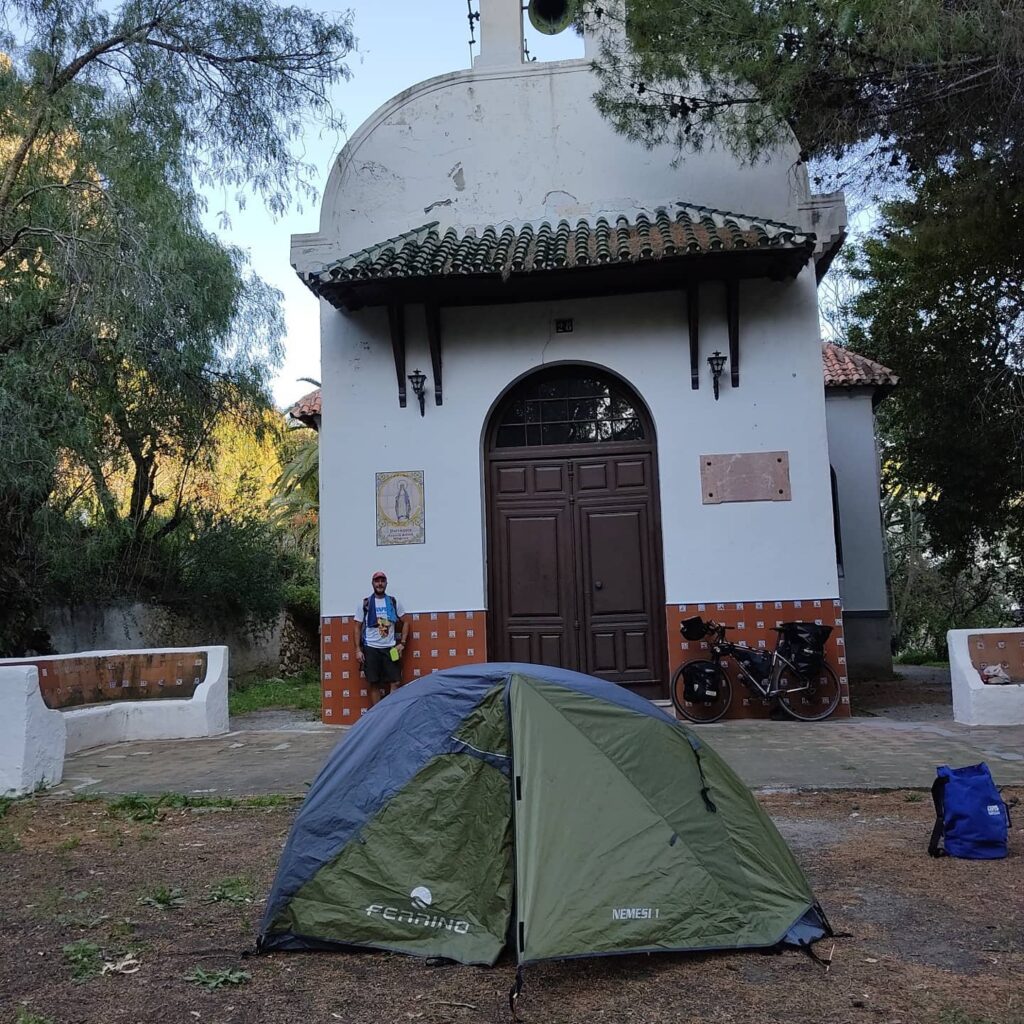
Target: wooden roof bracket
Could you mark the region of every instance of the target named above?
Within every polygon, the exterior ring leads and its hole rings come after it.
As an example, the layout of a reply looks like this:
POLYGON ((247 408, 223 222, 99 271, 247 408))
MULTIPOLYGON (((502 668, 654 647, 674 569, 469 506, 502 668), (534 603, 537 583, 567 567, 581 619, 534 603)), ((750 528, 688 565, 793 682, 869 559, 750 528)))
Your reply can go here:
POLYGON ((699 283, 695 280, 689 280, 687 287, 687 308, 690 357, 691 389, 699 390, 699 283))
POLYGON ((736 389, 739 385, 739 335, 738 326, 739 284, 737 279, 733 278, 726 281, 726 304, 728 331, 731 380, 731 386, 736 389))
POLYGON ((436 304, 428 302, 425 307, 426 328, 432 367, 435 403, 438 407, 443 404, 441 328, 440 307, 436 304))
POLYGON ((406 377, 406 345, 404 305, 397 303, 390 303, 388 307, 388 319, 396 372, 400 407, 405 408, 407 404, 406 377))

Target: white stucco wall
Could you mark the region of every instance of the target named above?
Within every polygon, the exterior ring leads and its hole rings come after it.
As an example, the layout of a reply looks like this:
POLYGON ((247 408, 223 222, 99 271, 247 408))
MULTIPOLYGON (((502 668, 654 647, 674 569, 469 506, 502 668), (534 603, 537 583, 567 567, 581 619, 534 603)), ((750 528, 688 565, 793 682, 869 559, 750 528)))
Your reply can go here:
MULTIPOLYGON (((485 525, 482 436, 492 404, 512 381, 547 362, 582 361, 605 366, 630 382, 650 408, 658 434, 667 602, 838 597, 814 278, 811 268, 789 283, 745 282, 740 289, 740 389, 731 391, 727 367, 721 401, 713 400, 706 359, 714 349, 728 352, 723 287, 715 282, 701 287, 701 390, 691 391, 683 278, 678 292, 484 308, 443 308, 444 406, 436 407, 429 379, 426 417, 422 418, 410 391, 408 409, 399 409, 386 312, 371 308, 348 316, 322 303, 321 553, 323 615, 352 614, 374 569, 383 568, 410 611, 486 608, 485 525), (789 451, 793 501, 701 505, 698 458, 701 454, 781 450, 789 451), (377 549, 375 545, 374 473, 418 469, 425 471, 426 544, 377 549), (574 317, 574 333, 554 335, 554 318, 574 317)), ((628 214, 677 200, 802 225, 810 199, 795 143, 755 166, 742 165, 721 146, 687 158, 677 167, 667 146, 648 150, 616 134, 591 103, 596 84, 587 61, 496 67, 487 59, 475 69, 424 82, 384 105, 354 134, 332 170, 323 201, 319 232, 293 237, 292 260, 299 271, 318 269, 348 254, 436 219, 444 227, 628 214)), ((431 376, 421 308, 408 308, 407 373, 418 367, 431 376)), ((486 0, 487 13, 519 0, 486 0)))
POLYGON ((967 726, 1024 725, 1024 682, 1004 685, 985 684, 971 660, 969 638, 977 635, 1024 636, 1024 629, 993 628, 953 630, 947 631, 954 720, 967 726))
POLYGON ((45 706, 39 689, 38 670, 32 666, 0 666, 0 796, 21 796, 38 788, 56 785, 62 778, 66 739, 64 725, 59 712, 52 711, 45 706))
POLYGON ((432 221, 466 227, 498 223, 614 215, 682 201, 798 225, 806 215, 799 208, 808 201, 807 179, 794 142, 769 161, 743 166, 721 146, 687 158, 677 169, 672 166, 675 154, 667 145, 649 150, 616 134, 591 101, 597 86, 586 59, 515 67, 460 72, 426 81, 394 98, 369 117, 347 144, 333 166, 323 197, 319 233, 293 236, 292 261, 300 271, 314 268, 432 221))
POLYGON ((888 609, 888 596, 886 587, 884 541, 879 503, 880 480, 870 388, 847 389, 828 389, 826 400, 826 415, 829 457, 835 471, 839 504, 844 576, 840 583, 844 611, 883 611, 888 609))
POLYGON ((219 735, 228 731, 228 648, 220 646, 129 651, 89 651, 46 658, 46 663, 88 657, 123 657, 130 654, 207 653, 207 674, 190 698, 116 701, 61 710, 47 708, 41 696, 38 667, 0 662, 0 795, 20 795, 61 782, 65 756, 91 747, 133 740, 177 739, 219 735))
MULTIPOLYGON (((348 316, 327 308, 324 315, 321 500, 326 516, 321 542, 323 615, 351 614, 374 568, 383 568, 410 611, 486 608, 482 435, 492 406, 511 381, 546 363, 580 360, 604 366, 625 378, 647 403, 657 430, 667 602, 837 597, 820 359, 813 276, 809 270, 789 285, 750 281, 741 286, 741 385, 735 392, 724 375, 721 400, 714 401, 704 359, 715 348, 728 350, 721 285, 706 285, 702 293, 702 388, 691 391, 684 302, 676 293, 444 311, 444 405, 435 406, 430 395, 423 419, 414 400, 399 409, 385 313, 375 309, 348 316), (789 451, 793 501, 702 505, 698 458, 701 454, 780 450, 789 451), (425 471, 426 544, 380 548, 375 543, 374 473, 416 469, 425 471), (554 318, 574 317, 574 333, 554 335, 554 318)), ((410 309, 408 367, 430 368, 420 309, 410 309)))

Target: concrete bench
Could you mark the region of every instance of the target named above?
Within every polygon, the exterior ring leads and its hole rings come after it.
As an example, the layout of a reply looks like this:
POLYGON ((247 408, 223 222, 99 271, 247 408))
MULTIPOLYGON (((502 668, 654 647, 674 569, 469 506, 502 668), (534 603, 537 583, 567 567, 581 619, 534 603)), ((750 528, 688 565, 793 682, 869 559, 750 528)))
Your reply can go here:
POLYGON ((947 633, 950 662, 954 721, 969 725, 1024 725, 1024 629, 995 629, 952 630, 947 633), (984 682, 982 673, 986 666, 1000 664, 1012 681, 1008 685, 984 682))
POLYGON ((219 646, 138 651, 98 651, 25 660, 0 660, 0 795, 19 795, 61 782, 65 755, 92 747, 127 741, 191 738, 224 734, 228 728, 228 647, 219 646))

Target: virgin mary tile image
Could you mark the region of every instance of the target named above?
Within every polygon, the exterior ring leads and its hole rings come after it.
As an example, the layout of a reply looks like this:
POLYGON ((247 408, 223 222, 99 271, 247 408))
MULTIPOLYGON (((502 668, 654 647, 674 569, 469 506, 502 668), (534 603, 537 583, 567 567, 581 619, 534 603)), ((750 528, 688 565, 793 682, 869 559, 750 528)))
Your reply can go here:
POLYGON ((376 473, 376 501, 377 545, 384 546, 425 543, 424 497, 424 471, 376 473))

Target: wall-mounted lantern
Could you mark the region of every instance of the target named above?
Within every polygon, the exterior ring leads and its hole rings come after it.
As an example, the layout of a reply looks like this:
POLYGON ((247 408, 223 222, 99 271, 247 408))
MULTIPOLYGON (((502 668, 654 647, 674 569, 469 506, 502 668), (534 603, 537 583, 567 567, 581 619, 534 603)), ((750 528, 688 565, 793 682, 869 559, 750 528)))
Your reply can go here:
POLYGON ((415 369, 408 377, 413 389, 414 394, 418 400, 421 414, 421 416, 425 416, 425 389, 426 375, 422 373, 419 369, 415 369))
POLYGON ((719 380, 723 372, 727 357, 719 351, 717 349, 707 360, 711 369, 712 376, 714 397, 716 401, 719 399, 719 380))

